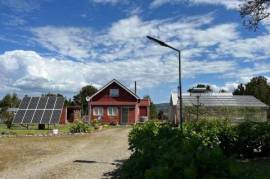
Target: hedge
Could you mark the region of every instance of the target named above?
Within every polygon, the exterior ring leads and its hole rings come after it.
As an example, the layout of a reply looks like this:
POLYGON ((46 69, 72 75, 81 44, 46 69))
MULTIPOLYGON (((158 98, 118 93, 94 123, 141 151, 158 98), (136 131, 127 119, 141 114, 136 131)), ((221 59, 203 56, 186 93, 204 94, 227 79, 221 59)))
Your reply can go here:
POLYGON ((129 135, 129 144, 132 154, 128 160, 123 164, 116 178, 205 178, 251 178, 256 175, 250 171, 245 171, 239 167, 236 159, 240 157, 242 158, 262 156, 269 156, 269 131, 270 127, 269 123, 261 123, 247 122, 234 126, 225 121, 202 121, 190 123, 185 123, 184 130, 180 131, 178 128, 174 128, 168 124, 162 124, 158 122, 150 121, 143 124, 135 125, 129 135))

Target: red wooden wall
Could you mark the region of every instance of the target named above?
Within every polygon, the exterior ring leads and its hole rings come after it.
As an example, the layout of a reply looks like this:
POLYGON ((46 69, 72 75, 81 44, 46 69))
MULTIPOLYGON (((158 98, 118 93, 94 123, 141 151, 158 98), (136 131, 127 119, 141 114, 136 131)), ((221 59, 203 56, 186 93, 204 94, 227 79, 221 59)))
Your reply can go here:
POLYGON ((137 102, 137 99, 132 95, 125 90, 117 84, 115 83, 113 83, 110 85, 105 89, 99 93, 97 95, 93 97, 92 101, 107 102, 107 101, 116 102, 137 102), (110 89, 119 89, 119 97, 111 97, 109 94, 110 89))

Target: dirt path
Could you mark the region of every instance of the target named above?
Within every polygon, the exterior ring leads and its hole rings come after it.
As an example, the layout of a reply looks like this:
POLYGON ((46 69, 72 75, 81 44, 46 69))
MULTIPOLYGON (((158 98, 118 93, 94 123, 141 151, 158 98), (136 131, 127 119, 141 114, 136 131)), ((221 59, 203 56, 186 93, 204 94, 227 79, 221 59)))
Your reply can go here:
POLYGON ((23 162, 10 167, 0 173, 0 178, 48 178, 89 178, 93 179, 98 178, 108 178, 104 174, 114 170, 121 160, 129 158, 130 153, 128 147, 127 137, 130 129, 126 128, 116 128, 112 129, 109 129, 86 136, 82 137, 82 139, 73 143, 66 143, 64 147, 62 145, 63 151, 57 154, 53 154, 43 155, 42 157, 23 162))

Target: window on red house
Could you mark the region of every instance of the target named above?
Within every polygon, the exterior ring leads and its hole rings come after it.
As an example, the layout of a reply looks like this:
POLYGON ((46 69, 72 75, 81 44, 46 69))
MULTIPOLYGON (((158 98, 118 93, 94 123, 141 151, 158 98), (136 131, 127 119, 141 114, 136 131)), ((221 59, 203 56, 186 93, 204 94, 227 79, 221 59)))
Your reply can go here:
POLYGON ((94 107, 93 110, 93 115, 96 116, 102 116, 103 114, 103 107, 94 107))
POLYGON ((113 97, 118 97, 119 95, 119 89, 110 89, 110 96, 113 97))
POLYGON ((118 114, 118 108, 116 107, 109 107, 108 106, 107 111, 108 116, 117 116, 118 114))

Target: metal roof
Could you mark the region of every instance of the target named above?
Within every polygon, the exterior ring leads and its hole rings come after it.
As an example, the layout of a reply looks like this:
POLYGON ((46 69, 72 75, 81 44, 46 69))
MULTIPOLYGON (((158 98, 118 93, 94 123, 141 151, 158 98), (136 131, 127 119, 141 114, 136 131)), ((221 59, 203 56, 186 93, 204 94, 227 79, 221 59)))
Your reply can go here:
MULTIPOLYGON (((243 107, 260 107, 267 108, 268 106, 253 96, 245 95, 230 95, 232 96, 226 95, 205 95, 199 97, 199 103, 205 106, 211 106, 215 107, 222 106, 243 107)), ((186 106, 190 106, 195 105, 197 104, 197 100, 196 96, 184 95, 183 96, 183 104, 186 106)), ((172 95, 172 98, 175 98, 175 95, 172 95)))

